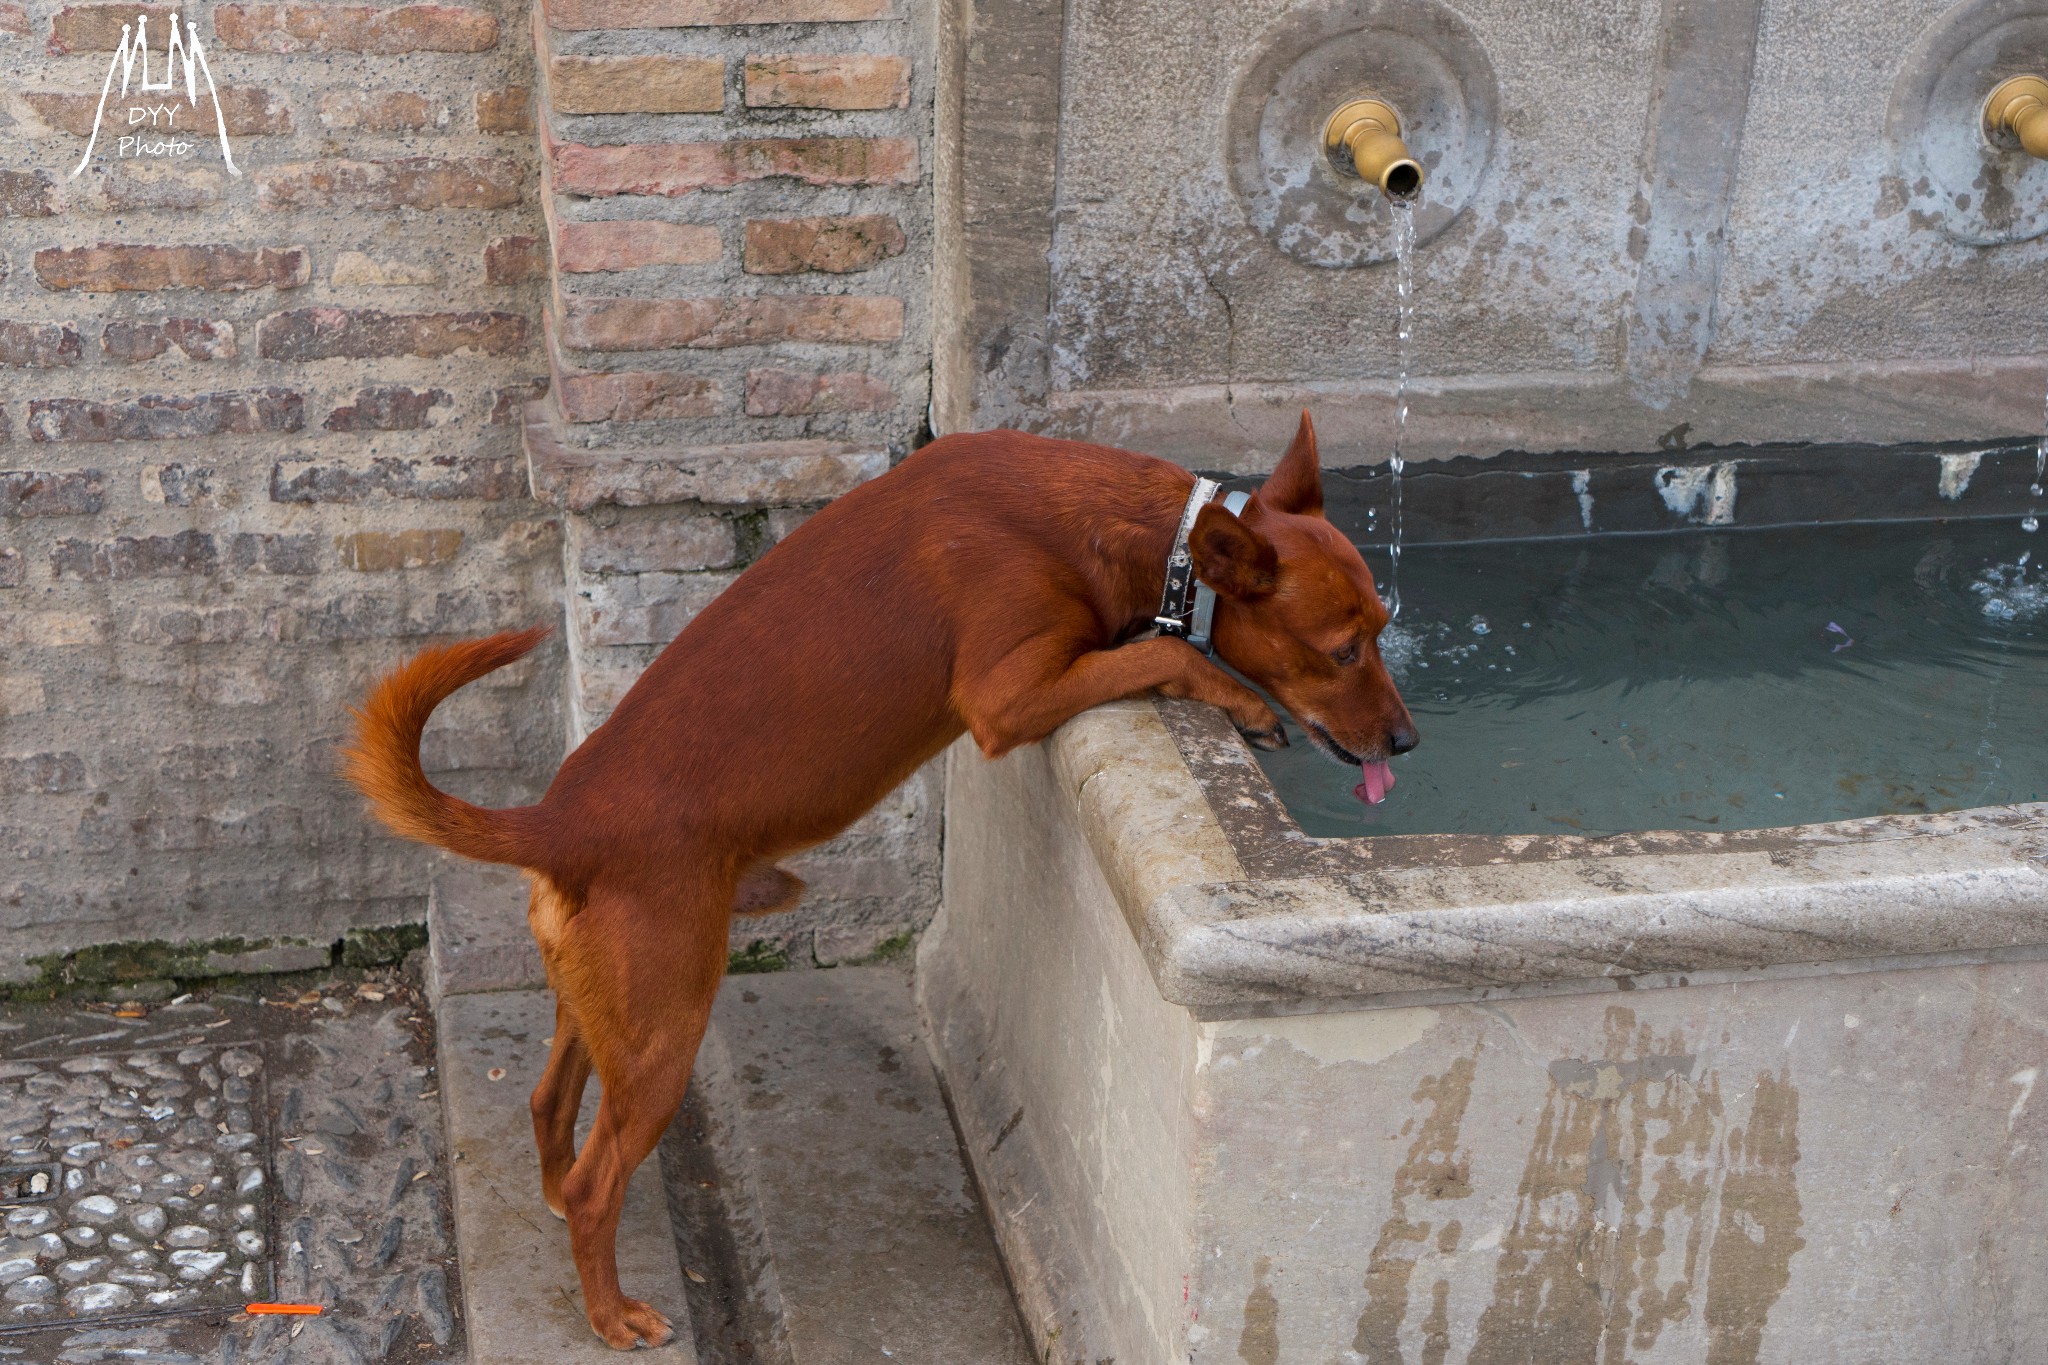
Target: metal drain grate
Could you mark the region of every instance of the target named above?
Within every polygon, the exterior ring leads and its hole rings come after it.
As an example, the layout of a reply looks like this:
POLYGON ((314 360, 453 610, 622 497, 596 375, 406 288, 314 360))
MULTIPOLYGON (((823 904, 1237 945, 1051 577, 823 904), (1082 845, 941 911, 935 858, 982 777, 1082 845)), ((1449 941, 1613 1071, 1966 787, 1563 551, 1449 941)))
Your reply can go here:
POLYGON ((0 1303, 0 1332, 68 1324, 142 1320, 238 1307, 271 1291, 271 1148, 261 1043, 241 1043, 0 1062, 0 1303))

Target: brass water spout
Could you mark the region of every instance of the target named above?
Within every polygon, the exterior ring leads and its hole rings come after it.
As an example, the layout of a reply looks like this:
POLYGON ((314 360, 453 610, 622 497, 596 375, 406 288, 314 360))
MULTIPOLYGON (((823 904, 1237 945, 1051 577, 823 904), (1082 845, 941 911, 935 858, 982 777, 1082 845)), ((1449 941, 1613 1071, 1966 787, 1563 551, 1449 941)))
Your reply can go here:
POLYGON ((1340 171, 1354 174, 1377 187, 1391 199, 1406 201, 1418 197, 1424 178, 1423 170, 1402 140, 1399 116, 1389 104, 1375 98, 1359 98, 1346 101, 1327 120, 1324 131, 1325 151, 1340 171))
POLYGON ((1984 105, 1983 120, 1987 136, 1998 142, 2001 134, 2013 137, 2030 156, 2048 160, 2048 81, 2032 74, 2009 78, 1994 89, 1984 105))

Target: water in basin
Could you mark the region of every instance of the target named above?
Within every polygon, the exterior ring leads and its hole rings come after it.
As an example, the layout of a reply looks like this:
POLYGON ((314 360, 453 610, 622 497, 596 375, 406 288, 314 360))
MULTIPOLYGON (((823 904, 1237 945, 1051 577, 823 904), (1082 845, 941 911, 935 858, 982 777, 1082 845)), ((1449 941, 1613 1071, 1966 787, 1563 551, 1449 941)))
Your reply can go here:
MULTIPOLYGON (((1289 810, 1309 834, 1330 837, 1399 833, 1604 833, 1658 829, 1742 829, 2043 800, 2048 784, 2048 577, 2016 560, 2035 540, 2006 521, 1890 524, 1410 547, 1402 563, 1403 616, 1381 642, 1423 736, 1418 750, 1393 762, 1399 785, 1382 807, 1366 808, 1349 795, 1358 773, 1321 756, 1290 722, 1290 749, 1258 756, 1289 810)), ((1363 547, 1377 576, 1387 569, 1383 548, 1363 547)))

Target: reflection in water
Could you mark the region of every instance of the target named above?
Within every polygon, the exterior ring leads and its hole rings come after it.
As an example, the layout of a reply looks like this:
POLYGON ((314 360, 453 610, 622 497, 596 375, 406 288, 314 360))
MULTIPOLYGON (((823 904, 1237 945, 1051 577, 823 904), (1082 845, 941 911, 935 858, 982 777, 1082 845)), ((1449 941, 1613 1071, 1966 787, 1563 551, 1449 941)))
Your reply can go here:
POLYGON ((1403 566, 1404 616, 1381 645, 1424 736, 1420 749, 1396 761, 1400 787, 1385 805, 1368 811, 1348 794, 1356 775, 1319 755, 1296 733, 1293 748, 1259 756, 1291 811, 1310 834, 1611 832, 1651 829, 1741 829, 2037 800, 2048 794, 2048 726, 2016 721, 2048 714, 2048 590, 2014 553, 2011 522, 1860 526, 1411 548, 1403 566))

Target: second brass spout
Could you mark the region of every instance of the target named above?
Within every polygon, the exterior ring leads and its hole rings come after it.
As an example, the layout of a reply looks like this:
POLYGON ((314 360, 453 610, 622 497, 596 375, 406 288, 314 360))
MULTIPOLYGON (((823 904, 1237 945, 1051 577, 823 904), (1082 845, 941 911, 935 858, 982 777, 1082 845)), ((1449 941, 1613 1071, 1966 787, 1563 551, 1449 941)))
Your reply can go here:
POLYGON ((1986 100, 1983 115, 1986 132, 1996 140, 1998 134, 2010 134, 2029 155, 2039 159, 2048 159, 2048 82, 2037 76, 2027 75, 2009 79, 1999 85, 1986 100))
POLYGON ((1344 102, 1325 124, 1324 141, 1326 152, 1340 170, 1354 173, 1395 200, 1411 200, 1419 196, 1425 173, 1402 140, 1400 119, 1391 106, 1377 99, 1363 98, 1344 102))

